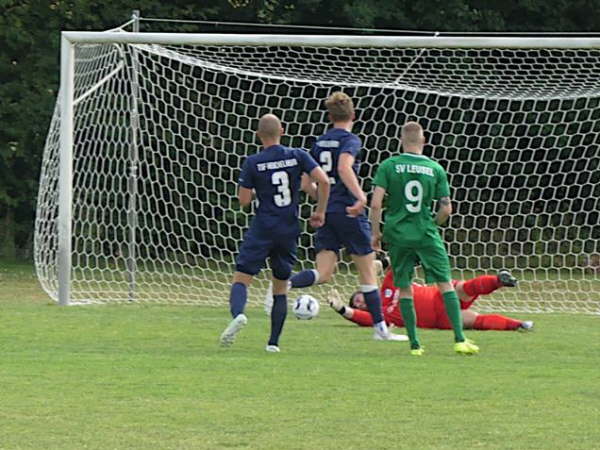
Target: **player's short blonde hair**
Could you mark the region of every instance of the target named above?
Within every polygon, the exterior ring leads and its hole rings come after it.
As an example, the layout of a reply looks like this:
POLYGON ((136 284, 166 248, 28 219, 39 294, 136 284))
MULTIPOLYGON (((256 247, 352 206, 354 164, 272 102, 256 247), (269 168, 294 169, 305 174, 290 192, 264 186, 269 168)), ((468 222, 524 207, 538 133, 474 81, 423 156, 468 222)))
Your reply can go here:
POLYGON ((422 126, 418 123, 414 121, 409 121, 402 126, 401 132, 401 136, 402 144, 411 146, 423 144, 424 137, 423 130, 422 126))
POLYGON ((346 94, 340 91, 331 94, 325 102, 332 121, 345 121, 352 120, 354 115, 354 105, 352 99, 346 94))

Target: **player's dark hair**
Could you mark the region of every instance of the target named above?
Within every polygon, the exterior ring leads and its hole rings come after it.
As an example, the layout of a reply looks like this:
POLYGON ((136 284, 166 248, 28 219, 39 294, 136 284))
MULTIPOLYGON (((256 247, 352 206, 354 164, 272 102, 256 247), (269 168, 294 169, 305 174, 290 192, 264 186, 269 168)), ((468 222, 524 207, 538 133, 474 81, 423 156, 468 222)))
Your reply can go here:
POLYGON ((355 307, 354 305, 354 301, 358 293, 359 295, 360 291, 356 291, 351 294, 349 302, 349 306, 353 308, 355 307))

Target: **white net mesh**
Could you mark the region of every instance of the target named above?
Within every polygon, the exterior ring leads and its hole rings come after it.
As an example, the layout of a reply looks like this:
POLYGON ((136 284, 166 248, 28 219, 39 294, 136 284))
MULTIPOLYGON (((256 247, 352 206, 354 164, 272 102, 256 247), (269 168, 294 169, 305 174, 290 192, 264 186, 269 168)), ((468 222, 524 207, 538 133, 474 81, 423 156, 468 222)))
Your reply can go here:
MULTIPOLYGON (((225 305, 236 250, 251 215, 236 207, 237 174, 245 156, 260 150, 253 134, 259 116, 269 111, 281 116, 288 136, 283 144, 307 148, 328 127, 322 99, 340 88, 356 99, 358 119, 353 130, 363 139, 361 178, 366 192, 378 163, 399 150, 399 128, 408 119, 418 119, 427 131, 427 153, 448 170, 456 212, 444 232, 456 278, 464 279, 503 268, 510 269, 521 281, 518 289, 504 289, 478 302, 480 308, 510 311, 566 311, 600 313, 600 234, 599 217, 600 179, 600 78, 600 50, 550 50, 373 48, 180 46, 88 44, 76 46, 72 263, 72 301, 141 301, 225 305)), ((43 166, 36 226, 36 265, 42 285, 53 298, 57 298, 57 196, 59 119, 56 113, 48 137, 43 166)), ((334 283, 348 294, 359 284, 344 254, 334 283)), ((312 236, 307 230, 301 235, 298 268, 312 268, 312 236)), ((250 291, 250 303, 261 303, 268 274, 263 272, 250 291)), ((316 288, 312 294, 323 299, 325 288, 316 288)), ((301 210, 305 218, 311 208, 305 202, 301 210)))

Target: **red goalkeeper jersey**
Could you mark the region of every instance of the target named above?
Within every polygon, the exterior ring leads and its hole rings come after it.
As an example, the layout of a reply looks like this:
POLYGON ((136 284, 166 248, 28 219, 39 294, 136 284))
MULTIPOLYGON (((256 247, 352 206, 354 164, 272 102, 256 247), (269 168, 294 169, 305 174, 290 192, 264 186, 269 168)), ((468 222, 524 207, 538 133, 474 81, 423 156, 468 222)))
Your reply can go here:
MULTIPOLYGON (((426 286, 414 283, 412 285, 415 310, 417 318, 417 326, 421 328, 449 329, 453 328, 447 316, 442 295, 437 286, 426 286)), ((398 300, 395 295, 398 289, 394 286, 392 270, 388 270, 382 284, 380 292, 382 301, 382 311, 387 324, 393 324, 398 327, 403 327, 404 323, 398 305, 398 300)), ((361 326, 373 326, 371 314, 367 311, 354 309, 352 318, 347 319, 361 326)), ((461 302, 461 309, 468 309, 475 299, 473 299, 469 302, 461 302)), ((455 279, 452 284, 456 285, 457 281, 455 279)))

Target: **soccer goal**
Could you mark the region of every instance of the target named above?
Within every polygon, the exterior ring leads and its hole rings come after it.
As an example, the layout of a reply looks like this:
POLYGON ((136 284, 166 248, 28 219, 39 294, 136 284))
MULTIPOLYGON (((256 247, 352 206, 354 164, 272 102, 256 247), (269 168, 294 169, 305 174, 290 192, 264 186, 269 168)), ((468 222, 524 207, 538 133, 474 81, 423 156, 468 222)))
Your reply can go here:
MULTIPOLYGON (((244 156, 260 151, 254 132, 259 116, 270 111, 283 118, 286 134, 283 144, 307 148, 328 126, 323 100, 334 90, 343 90, 355 99, 358 115, 354 130, 363 140, 361 178, 366 192, 379 162, 400 150, 399 129, 406 120, 418 120, 425 128, 428 141, 426 152, 449 171, 455 213, 443 231, 457 279, 508 268, 521 280, 518 288, 502 290, 478 303, 481 310, 573 312, 600 313, 600 38, 334 36, 136 33, 119 30, 108 32, 62 32, 61 87, 43 158, 35 237, 35 263, 43 289, 61 304, 80 302, 150 302, 225 306, 234 258, 252 213, 240 210, 236 201, 237 177, 244 156)), ((348 295, 358 285, 347 255, 342 253, 335 284, 348 295)), ((312 235, 306 223, 300 241, 298 270, 312 267, 312 235)), ((250 291, 251 304, 262 302, 268 272, 262 274, 250 291)), ((321 287, 311 293, 322 300, 328 288, 321 287)), ((306 218, 311 208, 305 202, 300 213, 306 218)))

